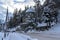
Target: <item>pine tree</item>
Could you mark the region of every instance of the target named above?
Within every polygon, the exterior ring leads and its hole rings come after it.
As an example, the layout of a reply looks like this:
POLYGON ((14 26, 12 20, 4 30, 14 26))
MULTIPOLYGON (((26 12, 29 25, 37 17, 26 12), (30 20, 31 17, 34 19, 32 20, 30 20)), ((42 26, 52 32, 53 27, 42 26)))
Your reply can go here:
POLYGON ((8 27, 13 27, 17 26, 18 22, 17 24, 18 18, 18 13, 17 9, 15 9, 13 14, 13 18, 11 18, 8 25, 10 26, 8 27))
POLYGON ((57 23, 57 13, 56 6, 55 2, 54 2, 51 0, 46 0, 47 4, 48 5, 43 6, 47 8, 47 10, 45 9, 47 12, 45 12, 45 15, 49 20, 47 22, 48 25, 51 26, 51 24, 54 20, 54 19, 55 19, 57 23), (50 14, 48 15, 46 16, 46 14, 50 14), (53 16, 54 18, 53 20, 53 16), (49 10, 49 11, 48 12, 48 10, 49 10))
POLYGON ((36 2, 35 9, 36 13, 35 11, 36 15, 36 22, 37 22, 41 23, 42 21, 42 13, 43 15, 42 10, 42 6, 40 2, 40 0, 34 0, 35 4, 36 2))

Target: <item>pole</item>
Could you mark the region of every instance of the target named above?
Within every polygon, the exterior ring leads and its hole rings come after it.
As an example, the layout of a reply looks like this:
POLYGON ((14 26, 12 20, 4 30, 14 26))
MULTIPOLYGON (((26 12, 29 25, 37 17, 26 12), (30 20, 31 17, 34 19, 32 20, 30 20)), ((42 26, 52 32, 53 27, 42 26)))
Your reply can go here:
POLYGON ((5 22, 4 33, 4 37, 6 37, 7 26, 8 16, 8 8, 7 6, 7 10, 5 22))

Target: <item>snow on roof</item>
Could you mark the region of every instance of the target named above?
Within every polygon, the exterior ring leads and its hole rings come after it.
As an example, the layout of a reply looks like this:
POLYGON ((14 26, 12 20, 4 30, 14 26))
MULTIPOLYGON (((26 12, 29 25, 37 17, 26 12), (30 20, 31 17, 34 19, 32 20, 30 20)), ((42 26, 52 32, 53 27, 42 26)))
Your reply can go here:
POLYGON ((33 8, 29 8, 29 10, 28 8, 26 12, 35 12, 35 9, 33 8))

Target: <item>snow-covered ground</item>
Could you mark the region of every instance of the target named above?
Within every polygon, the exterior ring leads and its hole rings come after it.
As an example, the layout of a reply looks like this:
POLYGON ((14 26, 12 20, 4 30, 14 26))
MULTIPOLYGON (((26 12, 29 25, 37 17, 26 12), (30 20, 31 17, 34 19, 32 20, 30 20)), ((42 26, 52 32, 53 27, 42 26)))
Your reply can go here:
POLYGON ((4 39, 4 33, 2 32, 0 32, 0 40, 2 40, 3 37, 3 40, 35 40, 37 39, 33 39, 29 36, 19 33, 13 32, 14 33, 10 32, 9 35, 7 35, 4 39))
POLYGON ((36 30, 29 31, 29 33, 33 33, 31 32, 36 33, 43 33, 52 34, 50 33, 55 34, 60 34, 60 23, 58 23, 56 24, 49 29, 50 30, 40 31, 34 31, 36 30))
POLYGON ((60 23, 58 23, 54 25, 51 29, 44 31, 39 31, 41 32, 37 31, 39 32, 35 31, 34 31, 26 33, 26 35, 28 35, 32 37, 33 38, 37 38, 39 40, 60 40, 60 23))
POLYGON ((60 34, 60 23, 56 23, 58 24, 55 24, 52 28, 47 31, 42 32, 44 33, 53 34, 60 34))
POLYGON ((38 33, 29 33, 25 34, 28 35, 32 37, 33 38, 35 38, 39 40, 60 40, 60 35, 50 34, 38 33))

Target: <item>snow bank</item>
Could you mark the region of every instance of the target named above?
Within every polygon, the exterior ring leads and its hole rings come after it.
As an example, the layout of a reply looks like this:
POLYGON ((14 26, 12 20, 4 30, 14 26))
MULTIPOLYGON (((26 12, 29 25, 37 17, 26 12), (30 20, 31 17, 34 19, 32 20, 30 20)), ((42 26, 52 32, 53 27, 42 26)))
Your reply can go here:
MULTIPOLYGON (((38 23, 37 27, 42 27, 47 26, 47 23, 38 23)), ((52 21, 51 25, 55 25, 54 21, 53 23, 52 21)))
POLYGON ((38 23, 37 27, 42 27, 48 25, 45 23, 38 23))
POLYGON ((3 37, 4 35, 4 33, 0 32, 0 40, 2 40, 2 37, 3 39, 4 40, 35 40, 37 39, 33 39, 29 36, 19 33, 9 33, 9 35, 5 38, 3 37))
MULTIPOLYGON (((34 33, 39 33, 50 34, 59 34, 60 36, 60 23, 55 24, 51 29, 44 31, 36 32, 34 33)), ((54 23, 53 22, 53 24, 54 24, 54 23)))
POLYGON ((51 33, 60 34, 60 23, 58 23, 54 25, 48 32, 49 33, 51 33))
MULTIPOLYGON (((55 34, 60 35, 60 23, 56 23, 58 24, 52 23, 56 25, 54 25, 54 26, 48 30, 42 31, 35 31, 31 32, 31 31, 27 33, 37 33, 48 34, 53 34, 57 35, 55 34)), ((42 25, 40 24, 39 24, 40 26, 42 25)))

